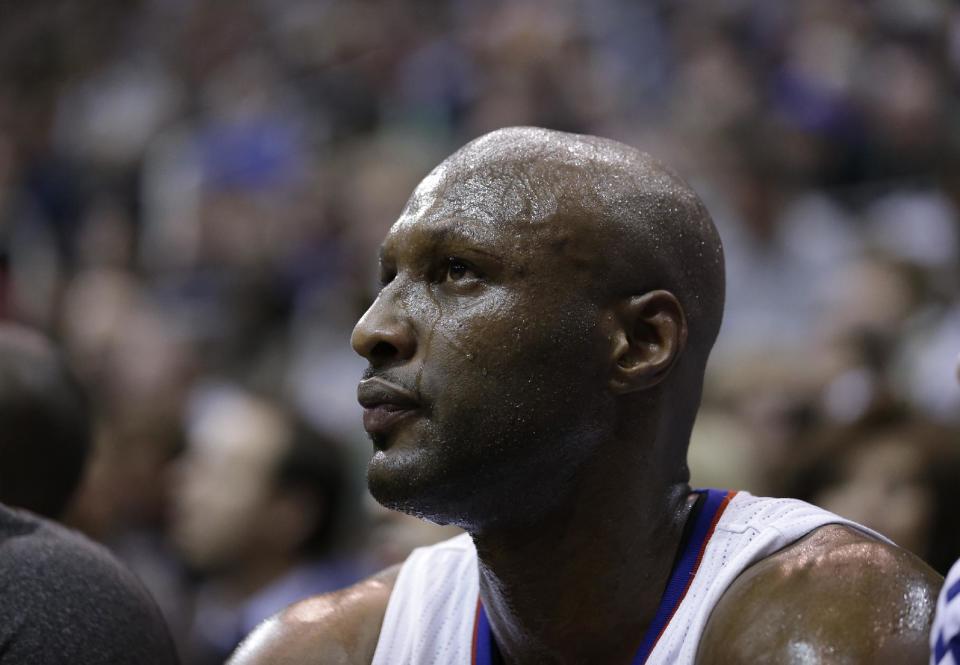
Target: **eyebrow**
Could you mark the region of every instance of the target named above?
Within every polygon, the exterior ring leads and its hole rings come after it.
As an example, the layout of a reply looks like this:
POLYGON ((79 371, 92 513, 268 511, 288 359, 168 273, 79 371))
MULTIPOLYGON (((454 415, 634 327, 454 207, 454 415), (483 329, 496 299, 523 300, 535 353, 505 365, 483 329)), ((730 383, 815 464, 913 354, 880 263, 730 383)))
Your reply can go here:
POLYGON ((452 243, 462 243, 470 246, 471 249, 480 253, 495 256, 495 255, 478 247, 474 236, 463 232, 458 224, 452 222, 442 226, 433 227, 431 226, 424 228, 422 232, 428 236, 431 242, 435 244, 452 243))
MULTIPOLYGON (((466 251, 482 255, 498 261, 504 262, 504 258, 498 254, 480 247, 475 237, 462 231, 459 227, 456 220, 445 220, 437 226, 422 226, 412 232, 424 235, 429 244, 433 247, 445 244, 463 244, 466 251)), ((387 246, 385 242, 380 248, 378 256, 381 263, 385 260, 387 252, 387 246)))

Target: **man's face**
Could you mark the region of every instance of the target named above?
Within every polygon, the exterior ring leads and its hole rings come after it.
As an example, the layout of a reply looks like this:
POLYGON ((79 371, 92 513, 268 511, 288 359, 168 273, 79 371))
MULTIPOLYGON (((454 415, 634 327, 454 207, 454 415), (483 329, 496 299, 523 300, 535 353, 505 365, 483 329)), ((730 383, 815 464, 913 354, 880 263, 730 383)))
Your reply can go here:
POLYGON ((509 176, 497 181, 485 176, 452 174, 440 168, 423 182, 383 244, 381 262, 382 291, 353 331, 352 346, 371 363, 358 395, 365 408, 364 423, 376 447, 367 472, 371 492, 383 504, 435 520, 469 526, 479 522, 520 520, 554 503, 597 439, 599 423, 605 423, 603 389, 606 372, 602 313, 594 292, 596 231, 584 216, 553 215, 537 219, 521 210, 536 208, 536 201, 519 209, 509 176))

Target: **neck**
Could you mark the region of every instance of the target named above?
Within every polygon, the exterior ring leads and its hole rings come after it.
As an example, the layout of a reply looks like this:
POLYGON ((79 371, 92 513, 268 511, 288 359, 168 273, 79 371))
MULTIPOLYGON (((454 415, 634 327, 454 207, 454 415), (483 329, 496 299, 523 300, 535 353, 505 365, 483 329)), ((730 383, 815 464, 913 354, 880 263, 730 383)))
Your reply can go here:
POLYGON ((643 469, 650 468, 650 459, 638 465, 624 463, 622 459, 597 459, 581 475, 578 484, 560 504, 534 526, 497 528, 472 532, 479 556, 480 595, 502 655, 513 665, 529 663, 629 663, 654 616, 671 571, 689 509, 689 486, 683 482, 668 483, 644 476, 643 469))

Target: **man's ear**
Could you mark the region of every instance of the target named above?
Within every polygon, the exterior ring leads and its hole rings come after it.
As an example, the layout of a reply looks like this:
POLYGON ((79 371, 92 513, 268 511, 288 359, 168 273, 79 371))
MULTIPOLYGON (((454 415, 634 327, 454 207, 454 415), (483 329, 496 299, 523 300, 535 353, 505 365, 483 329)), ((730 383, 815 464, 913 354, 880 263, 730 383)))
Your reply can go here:
POLYGON ((667 375, 686 344, 688 332, 685 314, 677 298, 669 292, 662 289, 622 299, 614 308, 613 317, 616 327, 611 337, 612 347, 610 387, 615 394, 623 394, 649 388, 659 383, 667 375))

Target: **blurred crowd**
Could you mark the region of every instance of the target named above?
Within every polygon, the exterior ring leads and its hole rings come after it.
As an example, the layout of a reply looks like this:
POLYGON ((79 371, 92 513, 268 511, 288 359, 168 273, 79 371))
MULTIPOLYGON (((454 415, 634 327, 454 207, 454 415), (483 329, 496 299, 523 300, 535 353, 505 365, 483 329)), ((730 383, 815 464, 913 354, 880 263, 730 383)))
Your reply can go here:
POLYGON ((943 532, 960 533, 960 514, 948 500, 960 477, 960 396, 954 375, 960 339, 960 9, 947 0, 675 1, 131 0, 0 2, 0 316, 44 330, 62 346, 91 397, 96 422, 92 461, 64 520, 114 548, 152 587, 190 664, 217 662, 256 622, 297 597, 348 583, 444 533, 378 509, 363 493, 364 442, 354 388, 365 363, 349 349, 349 330, 376 290, 376 247, 415 185, 446 153, 489 129, 526 124, 609 136, 651 152, 680 172, 702 194, 721 232, 727 256, 727 308, 690 454, 694 484, 800 496, 890 533, 941 570, 960 550, 943 532))

